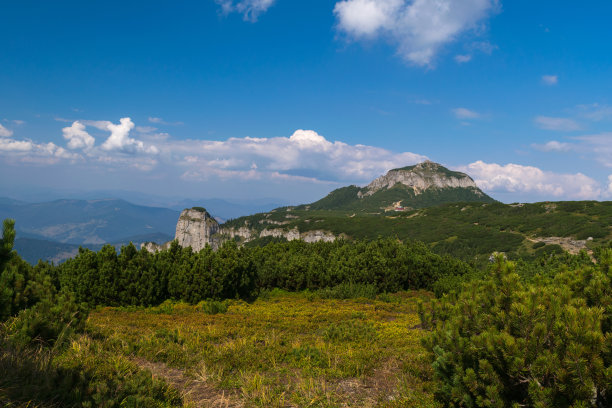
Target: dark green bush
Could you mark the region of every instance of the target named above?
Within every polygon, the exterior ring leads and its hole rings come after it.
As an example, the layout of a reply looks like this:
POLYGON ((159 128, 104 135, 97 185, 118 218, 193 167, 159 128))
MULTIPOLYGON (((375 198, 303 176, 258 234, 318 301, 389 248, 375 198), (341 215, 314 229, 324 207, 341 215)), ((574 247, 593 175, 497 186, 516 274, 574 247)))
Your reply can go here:
POLYGON ((374 285, 368 284, 357 284, 350 282, 346 283, 342 283, 331 288, 325 288, 317 291, 317 295, 321 298, 326 299, 350 299, 361 298, 372 299, 376 298, 378 291, 374 285))
POLYGON ((612 262, 612 252, 608 252, 599 268, 584 267, 559 273, 553 280, 546 279, 526 284, 515 271, 515 265, 499 257, 489 271, 489 277, 466 284, 461 293, 448 295, 419 310, 423 327, 433 329, 424 343, 431 354, 436 384, 436 398, 447 406, 462 407, 609 407, 612 403, 611 333, 612 297, 610 266, 612 262))

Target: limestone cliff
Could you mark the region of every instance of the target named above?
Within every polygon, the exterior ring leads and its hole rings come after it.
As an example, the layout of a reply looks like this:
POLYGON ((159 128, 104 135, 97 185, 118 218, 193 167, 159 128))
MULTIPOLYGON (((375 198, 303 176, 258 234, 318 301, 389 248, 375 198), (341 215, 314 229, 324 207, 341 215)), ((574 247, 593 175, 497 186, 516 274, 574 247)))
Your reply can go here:
POLYGON ((424 191, 428 189, 459 188, 468 188, 473 190, 477 194, 484 195, 472 179, 468 175, 458 172, 453 172, 436 163, 430 161, 426 161, 413 166, 391 170, 386 174, 375 179, 361 191, 357 194, 360 198, 370 196, 383 189, 387 189, 391 188, 397 184, 402 184, 413 190, 415 195, 419 195, 424 191))
MULTIPOLYGON (((195 207, 190 209, 186 209, 182 211, 177 222, 175 235, 175 239, 181 247, 191 247, 194 252, 197 252, 204 248, 207 244, 215 248, 219 245, 219 240, 213 237, 219 230, 219 224, 203 207, 195 207)), ((171 241, 161 245, 149 242, 141 245, 151 252, 170 248, 171 241)))
POLYGON ((183 210, 178 220, 176 228, 175 238, 181 247, 191 247, 194 252, 198 252, 207 245, 212 245, 212 236, 218 232, 219 228, 219 224, 204 208, 198 207, 193 207, 195 208, 183 210))

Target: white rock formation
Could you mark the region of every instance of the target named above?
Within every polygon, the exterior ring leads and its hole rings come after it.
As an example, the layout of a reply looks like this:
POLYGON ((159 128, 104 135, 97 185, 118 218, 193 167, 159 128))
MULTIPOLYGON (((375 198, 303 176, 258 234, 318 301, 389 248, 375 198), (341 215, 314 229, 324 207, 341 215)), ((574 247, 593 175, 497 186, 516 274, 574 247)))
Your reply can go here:
POLYGON ((451 175, 439 171, 441 166, 430 161, 426 161, 418 164, 411 169, 398 169, 389 171, 386 175, 380 177, 374 180, 365 188, 365 192, 358 192, 359 198, 371 195, 382 189, 390 188, 399 183, 413 189, 416 195, 420 194, 425 190, 429 188, 473 188, 476 193, 481 194, 480 190, 472 179, 466 174, 455 172, 451 175))
POLYGON ((212 245, 212 236, 219 231, 219 224, 205 209, 197 208, 183 210, 177 223, 175 237, 181 247, 191 247, 194 252, 198 252, 207 245, 212 245))
MULTIPOLYGON (((219 231, 219 223, 203 208, 198 207, 190 209, 184 209, 180 215, 176 226, 175 239, 181 247, 191 247, 194 252, 198 252, 208 244, 215 248, 218 246, 217 240, 213 239, 213 235, 219 231)), ((143 243, 141 247, 145 248, 150 252, 154 252, 170 248, 171 241, 161 245, 151 242, 143 243)))

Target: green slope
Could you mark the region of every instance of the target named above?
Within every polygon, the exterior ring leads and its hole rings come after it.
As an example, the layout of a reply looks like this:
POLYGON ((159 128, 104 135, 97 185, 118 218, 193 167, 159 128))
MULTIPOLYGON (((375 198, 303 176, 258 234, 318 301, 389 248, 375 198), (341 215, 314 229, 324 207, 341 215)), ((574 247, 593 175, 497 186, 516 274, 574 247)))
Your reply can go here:
MULTIPOLYGON (((303 207, 281 208, 274 211, 236 219, 222 225, 228 227, 249 226, 255 233, 267 228, 297 229, 301 232, 316 230, 329 231, 338 236, 342 234, 350 239, 375 239, 379 237, 396 237, 401 240, 413 239, 425 242, 437 253, 448 254, 464 259, 475 259, 486 260, 493 251, 506 252, 511 259, 520 256, 529 258, 540 254, 559 250, 558 245, 537 243, 537 239, 544 237, 560 237, 575 240, 584 240, 587 247, 599 245, 611 238, 610 229, 612 222, 612 202, 579 201, 581 202, 568 202, 521 204, 510 205, 499 203, 455 203, 409 211, 372 214, 341 210, 314 210, 303 207)), ((260 240, 254 240, 250 245, 257 245, 260 240)))
POLYGON ((408 178, 412 177, 418 179, 431 187, 422 189, 399 183, 389 187, 382 187, 372 193, 369 186, 361 188, 353 185, 334 190, 325 197, 311 204, 298 207, 298 209, 319 210, 333 210, 367 212, 378 212, 395 208, 396 205, 409 209, 415 209, 457 202, 475 202, 492 203, 496 201, 476 187, 448 187, 442 188, 436 187, 436 181, 458 180, 467 181, 473 184, 473 180, 463 173, 452 171, 436 163, 427 161, 416 165, 391 170, 382 178, 399 176, 408 178))

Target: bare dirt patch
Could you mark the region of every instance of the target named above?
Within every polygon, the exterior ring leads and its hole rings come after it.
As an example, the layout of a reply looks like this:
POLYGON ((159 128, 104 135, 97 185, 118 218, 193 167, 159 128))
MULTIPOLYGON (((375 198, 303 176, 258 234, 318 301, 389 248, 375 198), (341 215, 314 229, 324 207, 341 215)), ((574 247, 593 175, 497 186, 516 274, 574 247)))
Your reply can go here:
POLYGON ((220 390, 205 381, 197 380, 186 375, 183 370, 172 368, 161 362, 152 362, 142 358, 136 357, 131 360, 142 369, 150 371, 154 377, 162 379, 167 383, 177 389, 181 394, 185 402, 191 407, 230 408, 241 408, 245 406, 232 391, 220 390))
POLYGON ((533 242, 542 242, 549 245, 553 245, 555 244, 561 246, 565 250, 572 254, 576 255, 582 250, 587 250, 588 254, 593 251, 588 251, 586 246, 587 240, 577 240, 570 237, 536 237, 534 238, 527 238, 533 242))
POLYGON ((368 408, 378 406, 381 400, 389 400, 394 398, 397 391, 399 368, 396 360, 389 360, 380 367, 374 370, 372 375, 362 379, 351 378, 342 380, 336 384, 336 392, 343 397, 344 402, 341 407, 357 407, 368 408))

